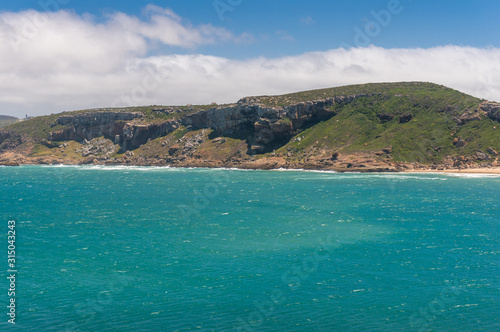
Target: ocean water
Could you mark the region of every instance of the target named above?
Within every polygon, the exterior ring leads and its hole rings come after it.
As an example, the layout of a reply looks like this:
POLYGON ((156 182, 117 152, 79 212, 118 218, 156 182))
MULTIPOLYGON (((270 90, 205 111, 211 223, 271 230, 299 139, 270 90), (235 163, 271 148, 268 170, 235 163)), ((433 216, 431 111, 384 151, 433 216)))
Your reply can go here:
POLYGON ((297 171, 257 171, 139 167, 65 166, 23 166, 11 168, 0 167, 0 216, 4 245, 0 297, 3 310, 0 328, 5 331, 500 331, 500 270, 499 266, 500 176, 424 174, 345 174, 297 171), (7 235, 9 220, 16 220, 16 325, 8 324, 7 235))

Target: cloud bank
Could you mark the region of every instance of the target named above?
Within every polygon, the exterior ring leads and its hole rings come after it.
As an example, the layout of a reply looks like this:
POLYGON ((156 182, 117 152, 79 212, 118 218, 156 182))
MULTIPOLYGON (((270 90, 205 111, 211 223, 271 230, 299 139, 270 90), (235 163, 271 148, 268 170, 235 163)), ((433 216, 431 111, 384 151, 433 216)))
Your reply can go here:
POLYGON ((191 53, 195 53, 197 47, 209 44, 239 44, 253 39, 249 34, 237 36, 223 28, 207 25, 193 26, 168 9, 151 5, 146 7, 142 16, 138 17, 116 12, 99 21, 87 15, 77 15, 68 11, 45 13, 32 10, 18 13, 0 13, 0 114, 19 116, 48 114, 68 110, 114 106, 207 104, 212 102, 223 103, 234 102, 245 95, 276 94, 303 90, 369 82, 420 81, 439 83, 482 98, 500 101, 500 49, 445 46, 427 49, 388 49, 372 46, 364 48, 339 49, 271 59, 263 57, 238 60, 199 54, 173 54, 152 56, 153 52, 161 47, 182 48, 191 53))

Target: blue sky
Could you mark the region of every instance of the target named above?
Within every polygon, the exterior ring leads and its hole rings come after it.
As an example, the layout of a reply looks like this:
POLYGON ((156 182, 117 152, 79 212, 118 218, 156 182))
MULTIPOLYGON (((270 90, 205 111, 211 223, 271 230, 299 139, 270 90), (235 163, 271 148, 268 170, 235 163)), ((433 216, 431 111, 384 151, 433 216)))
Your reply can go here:
POLYGON ((500 2, 496 0, 459 1, 451 0, 347 0, 339 1, 185 0, 173 1, 20 0, 0 2, 0 43, 11 46, 0 49, 0 83, 4 95, 0 95, 0 113, 18 115, 22 113, 43 114, 78 108, 105 106, 129 106, 137 104, 166 104, 232 102, 245 95, 279 93, 338 85, 376 81, 421 80, 444 84, 484 98, 500 100, 500 36, 500 2), (143 88, 148 76, 161 77, 157 85, 143 88))
MULTIPOLYGON (((299 54, 311 51, 323 51, 339 47, 345 43, 355 46, 353 40, 356 34, 354 29, 358 27, 363 30, 368 23, 376 21, 371 13, 386 10, 390 1, 386 0, 359 0, 313 1, 287 0, 188 0, 166 1, 137 0, 133 1, 113 0, 104 1, 90 0, 83 1, 69 0, 51 0, 59 5, 55 6, 49 1, 3 1, 0 6, 2 11, 19 11, 29 9, 41 10, 54 8, 71 10, 79 14, 94 14, 96 23, 105 18, 107 14, 118 11, 141 17, 145 6, 152 4, 171 9, 182 18, 194 25, 209 24, 226 28, 236 34, 248 33, 254 36, 256 40, 246 45, 215 45, 201 47, 195 51, 206 54, 236 58, 244 58, 258 56, 272 57, 299 54)), ((453 0, 400 0, 397 7, 402 9, 401 13, 392 16, 389 25, 375 37, 370 39, 371 44, 386 48, 410 48, 419 47, 426 48, 447 45, 482 47, 494 46, 500 48, 500 19, 500 2, 496 0, 459 1, 453 0)), ((193 50, 165 49, 161 52, 189 53, 193 50)))

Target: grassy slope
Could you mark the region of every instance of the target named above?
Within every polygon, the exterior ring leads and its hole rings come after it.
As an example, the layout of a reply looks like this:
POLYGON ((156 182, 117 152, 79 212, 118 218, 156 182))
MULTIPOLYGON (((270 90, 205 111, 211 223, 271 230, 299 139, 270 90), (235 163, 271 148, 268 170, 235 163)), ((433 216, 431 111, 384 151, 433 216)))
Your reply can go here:
POLYGON ((9 120, 15 120, 17 121, 18 119, 16 117, 4 115, 0 115, 0 121, 9 120))
POLYGON ((34 139, 34 141, 39 141, 47 138, 50 132, 63 128, 60 126, 50 127, 62 114, 54 114, 52 115, 35 117, 29 120, 16 123, 5 128, 2 130, 10 132, 13 135, 28 135, 34 139))
MULTIPOLYGON (((476 109, 481 100, 442 86, 429 83, 411 82, 413 83, 389 83, 367 84, 308 91, 278 96, 253 97, 254 100, 269 106, 286 106, 300 102, 330 97, 362 94, 371 96, 360 97, 348 105, 336 104, 333 108, 338 114, 327 121, 321 122, 298 133, 295 137, 302 137, 300 142, 293 139, 276 152, 285 154, 289 151, 298 156, 315 154, 319 151, 348 153, 377 151, 392 146, 392 159, 399 161, 416 161, 425 163, 438 162, 446 155, 472 155, 479 150, 484 150, 490 146, 500 151, 500 129, 493 129, 500 124, 487 118, 458 126, 452 118, 462 115, 466 109, 476 109), (452 142, 455 137, 461 137, 469 143, 460 149, 453 146, 452 142), (399 123, 399 115, 412 114, 412 120, 406 123, 399 123), (390 114, 394 119, 385 122, 380 119, 390 114)), ((51 127, 61 113, 48 116, 38 117, 3 128, 12 134, 30 137, 29 141, 37 143, 48 138, 49 132, 64 128, 60 126, 51 127)), ((208 105, 178 107, 154 106, 120 109, 126 111, 140 111, 145 113, 148 123, 174 117, 181 117, 194 111, 212 107, 208 105), (152 111, 161 108, 173 109, 177 111, 170 114, 152 111)), ((227 158, 244 149, 243 141, 229 139, 222 145, 205 142, 199 148, 199 155, 227 158)), ((149 149, 138 149, 137 154, 148 156, 161 156, 167 153, 169 145, 187 133, 184 129, 163 138, 156 139, 145 145, 149 149), (164 147, 160 144, 166 140, 170 143, 164 147)), ((49 153, 43 148, 36 148, 37 154, 49 153)), ((90 110, 63 113, 65 114, 87 112, 90 110)))
POLYGON ((254 97, 264 104, 273 105, 285 106, 304 101, 319 99, 336 96, 343 96, 365 94, 382 94, 392 96, 398 95, 401 96, 428 97, 430 99, 436 98, 440 99, 452 97, 452 99, 458 98, 471 98, 477 101, 477 98, 472 97, 460 92, 437 84, 421 82, 401 82, 397 83, 371 83, 313 90, 294 93, 276 96, 266 96, 254 97))
MULTIPOLYGON (((333 108, 339 113, 329 120, 319 123, 295 136, 303 138, 300 142, 293 140, 277 151, 283 153, 290 150, 295 154, 305 154, 314 148, 347 153, 376 151, 393 146, 393 159, 397 161, 415 161, 427 163, 438 162, 446 155, 471 155, 478 150, 484 150, 489 146, 499 149, 500 145, 500 130, 492 129, 499 124, 487 118, 480 121, 471 122, 459 127, 453 118, 462 114, 467 109, 476 109, 481 100, 451 89, 428 83, 399 83, 397 84, 371 84, 305 92, 274 98, 279 100, 288 99, 294 102, 303 98, 315 99, 322 95, 329 96, 337 94, 359 94, 382 93, 374 96, 362 97, 345 106, 337 105, 333 108), (454 147, 452 143, 455 137, 461 137, 468 142, 466 147, 459 149, 454 147), (410 114, 414 117, 408 123, 399 123, 399 115, 410 114), (379 116, 389 114, 395 116, 391 121, 383 122, 379 116)), ((267 100, 274 97, 263 97, 267 100)))
POLYGON ((16 123, 19 120, 15 117, 2 115, 0 115, 0 128, 3 127, 16 123))

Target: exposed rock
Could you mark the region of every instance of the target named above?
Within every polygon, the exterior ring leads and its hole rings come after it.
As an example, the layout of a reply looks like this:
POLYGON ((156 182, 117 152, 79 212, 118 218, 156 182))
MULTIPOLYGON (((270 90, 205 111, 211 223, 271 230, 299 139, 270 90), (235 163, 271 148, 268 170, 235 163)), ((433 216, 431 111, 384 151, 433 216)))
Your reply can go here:
POLYGON ((90 158, 87 158, 80 163, 85 165, 89 164, 92 164, 94 162, 94 158, 92 157, 88 157, 90 158))
POLYGON ((220 137, 218 137, 214 139, 213 142, 215 143, 222 144, 226 142, 226 138, 220 137))
MULTIPOLYGON (((418 169, 442 169, 456 167, 463 169, 488 165, 498 165, 496 135, 485 140, 481 132, 475 130, 484 126, 449 127, 449 120, 454 118, 461 124, 479 120, 488 127, 498 125, 500 104, 486 102, 460 113, 464 104, 450 99, 450 105, 443 104, 437 111, 441 115, 435 119, 439 134, 420 141, 413 136, 408 135, 409 145, 405 140, 385 141, 391 137, 376 128, 375 136, 363 137, 364 133, 343 131, 331 135, 323 129, 334 131, 343 125, 344 113, 340 118, 335 114, 345 105, 362 97, 378 95, 367 102, 390 100, 393 94, 385 92, 374 94, 327 97, 332 95, 330 91, 317 90, 313 94, 319 99, 306 101, 311 94, 305 94, 243 98, 236 104, 209 107, 165 107, 153 106, 153 116, 131 110, 116 111, 108 109, 69 113, 60 116, 52 125, 44 123, 34 136, 30 134, 30 124, 0 131, 0 162, 7 160, 19 161, 6 156, 5 150, 12 146, 30 163, 77 163, 81 162, 105 164, 152 165, 263 168, 285 167, 290 168, 333 169, 341 171, 362 171, 418 169), (372 151, 374 146, 384 147, 394 143, 394 151, 403 152, 407 149, 412 151, 407 158, 436 162, 432 165, 422 164, 407 165, 394 159, 392 146, 378 151, 372 151), (124 158, 114 158, 118 144, 125 153, 124 158), (471 148, 483 141, 490 141, 491 147, 471 148), (437 142, 454 139, 453 146, 443 146, 437 142), (182 126, 188 129, 188 133, 179 130, 177 135, 167 135, 182 126), (40 135, 50 130, 54 130, 47 138, 40 135), (156 117, 171 114, 167 121, 156 117), (308 137, 305 141, 303 131, 308 128, 308 137), (70 142, 64 143, 71 140, 82 142, 83 146, 70 142), (453 149, 460 147, 471 145, 469 149, 453 149), (40 148, 39 143, 48 147, 52 150, 40 148), (328 121, 320 126, 314 126, 321 121, 328 121), (317 128, 320 135, 311 135, 317 128), (264 156, 251 155, 270 152, 264 156), (85 157, 74 155, 75 150, 85 157), (458 152, 466 156, 454 157, 458 152), (358 149, 360 142, 366 148, 358 149), (298 144, 301 148, 299 153, 295 148, 298 144), (384 141, 388 142, 382 146, 377 145, 384 141)), ((404 131, 406 121, 421 121, 420 115, 428 107, 437 105, 433 96, 413 98, 411 93, 396 96, 405 98, 406 109, 386 108, 374 119, 370 118, 374 123, 390 121, 404 131)), ((346 115, 354 115, 368 104, 363 101, 346 109, 346 115)), ((378 91, 364 88, 360 89, 337 89, 335 93, 343 91, 378 91)))
POLYGON ((158 123, 142 124, 130 123, 126 123, 123 128, 122 133, 123 143, 122 141, 122 146, 124 150, 131 150, 139 147, 143 144, 147 143, 149 139, 154 139, 163 136, 165 136, 174 131, 178 126, 178 120, 167 121, 158 123))
POLYGON ((9 167, 16 166, 20 166, 19 163, 15 162, 9 162, 5 161, 7 162, 0 162, 0 166, 11 166, 9 167))
POLYGON ((307 122, 317 122, 327 120, 336 114, 331 107, 337 103, 349 103, 360 97, 368 96, 370 95, 353 95, 351 96, 341 96, 299 103, 284 107, 272 107, 256 104, 258 98, 243 98, 236 104, 211 108, 207 110, 202 110, 187 116, 183 119, 182 124, 195 130, 206 128, 213 129, 217 135, 234 136, 249 130, 253 131, 254 142, 258 149, 250 149, 256 151, 272 150, 274 142, 287 139, 292 136, 294 131, 300 128, 307 122), (264 146, 263 150, 260 146, 264 146))
POLYGON ((385 148, 382 149, 382 152, 386 153, 384 154, 388 154, 392 153, 392 145, 391 147, 385 148))
POLYGON ((89 112, 87 113, 63 116, 57 119, 57 125, 71 126, 54 132, 49 133, 49 140, 74 140, 82 142, 84 139, 89 140, 94 138, 103 136, 110 139, 114 139, 116 135, 120 134, 126 122, 134 119, 144 117, 143 113, 137 112, 89 112))
POLYGON ((179 144, 175 144, 169 147, 169 152, 168 150, 170 156, 174 155, 177 151, 181 149, 180 145, 179 144))
POLYGON ((392 120, 394 118, 394 114, 386 113, 378 115, 379 118, 382 123, 388 122, 392 120))
POLYGON ((487 152, 493 155, 497 156, 499 153, 491 147, 488 147, 487 152))
POLYGON ((399 120, 400 123, 405 123, 409 122, 412 118, 413 117, 411 113, 406 113, 402 115, 400 115, 399 120))
POLYGON ((500 103, 484 102, 480 105, 480 109, 485 112, 490 119, 500 122, 500 103))
POLYGON ((457 123, 457 124, 462 125, 472 121, 480 121, 482 117, 480 116, 485 114, 485 112, 481 110, 466 110, 464 114, 463 114, 458 118, 455 119, 457 123))
POLYGON ((55 148, 58 147, 58 143, 54 142, 49 142, 45 140, 43 140, 42 142, 41 140, 41 145, 43 145, 47 147, 53 149, 51 148, 55 148))
POLYGON ((74 115, 62 116, 57 119, 57 123, 61 125, 66 125, 71 124, 75 126, 88 127, 100 127, 105 124, 113 123, 117 121, 129 121, 136 118, 142 118, 144 115, 140 112, 87 112, 89 113, 76 114, 74 115))
POLYGON ((271 143, 274 139, 274 132, 270 129, 271 124, 271 120, 262 118, 260 120, 254 123, 255 135, 255 141, 260 144, 265 145, 271 143))
POLYGON ((84 145, 82 149, 76 151, 81 151, 83 158, 91 155, 95 156, 99 155, 104 157, 108 157, 116 153, 116 148, 114 144, 110 140, 101 138, 97 138, 92 140, 86 145, 84 145))
POLYGON ((171 155, 177 152, 177 150, 181 150, 182 155, 190 157, 192 156, 198 146, 207 140, 208 130, 203 130, 194 135, 189 135, 178 140, 176 142, 173 146, 173 149, 171 146, 170 155, 171 155))
POLYGON ((491 157, 482 151, 476 151, 476 155, 477 159, 482 161, 485 160, 489 160, 490 158, 491 157))
POLYGON ((265 148, 265 146, 261 145, 251 145, 250 150, 249 152, 253 154, 255 153, 259 153, 264 152, 265 148))
POLYGON ((144 117, 143 113, 137 112, 93 112, 61 117, 57 120, 57 124, 70 126, 54 132, 49 133, 49 140, 76 140, 88 145, 88 140, 98 137, 104 137, 112 140, 117 144, 121 144, 124 150, 129 150, 137 148, 141 145, 147 143, 148 139, 152 139, 166 135, 178 128, 179 122, 175 120, 166 121, 158 123, 142 124, 135 122, 126 122, 132 120, 144 117))
MULTIPOLYGON (((349 96, 341 96, 299 103, 285 107, 270 107, 253 103, 252 99, 244 99, 233 105, 213 107, 207 110, 202 110, 187 116, 180 120, 173 120, 156 123, 143 124, 135 120, 145 117, 142 112, 90 112, 73 115, 62 116, 56 121, 58 125, 63 125, 68 127, 49 133, 49 140, 57 141, 64 140, 74 140, 86 143, 96 137, 104 137, 112 140, 116 144, 120 144, 124 150, 132 150, 148 142, 148 140, 167 135, 183 124, 190 130, 197 130, 207 128, 213 129, 218 135, 237 135, 249 129, 253 132, 253 144, 259 147, 253 151, 262 152, 272 149, 274 145, 291 137, 294 131, 300 128, 307 122, 317 122, 330 119, 335 113, 331 107, 337 103, 349 103, 360 97, 369 95, 353 95, 349 96)), ((164 112, 164 109, 155 109, 156 112, 164 112)))
POLYGON ((459 148, 464 147, 466 145, 466 141, 465 141, 461 138, 455 138, 453 142, 453 146, 454 145, 459 148))

